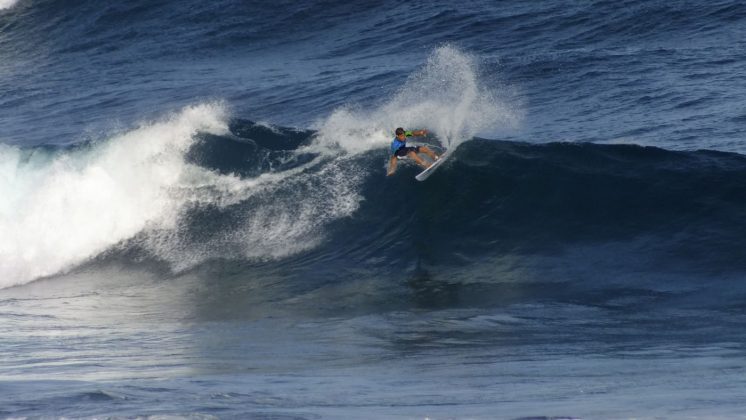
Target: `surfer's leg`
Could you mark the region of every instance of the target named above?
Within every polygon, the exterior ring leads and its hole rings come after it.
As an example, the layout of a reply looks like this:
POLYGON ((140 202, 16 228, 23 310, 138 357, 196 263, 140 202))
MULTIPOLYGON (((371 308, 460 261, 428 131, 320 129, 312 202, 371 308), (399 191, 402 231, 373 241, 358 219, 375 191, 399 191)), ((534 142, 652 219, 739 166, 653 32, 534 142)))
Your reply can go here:
POLYGON ((426 146, 420 146, 419 149, 419 151, 426 154, 434 161, 439 157, 430 149, 426 146))
POLYGON ((389 166, 387 172, 387 176, 391 176, 395 173, 398 161, 398 159, 395 155, 390 158, 389 166))
POLYGON ((430 165, 421 158, 418 155, 418 154, 413 151, 408 152, 408 157, 409 157, 424 168, 427 169, 430 165))

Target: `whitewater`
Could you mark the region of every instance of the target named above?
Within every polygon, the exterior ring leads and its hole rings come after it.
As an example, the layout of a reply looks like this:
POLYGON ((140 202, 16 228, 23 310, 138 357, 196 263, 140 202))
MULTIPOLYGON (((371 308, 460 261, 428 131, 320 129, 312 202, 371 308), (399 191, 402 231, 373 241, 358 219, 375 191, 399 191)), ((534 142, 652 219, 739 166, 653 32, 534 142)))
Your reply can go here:
POLYGON ((8 9, 15 5, 17 1, 15 0, 2 0, 4 1, 0 2, 0 10, 4 9, 8 9))

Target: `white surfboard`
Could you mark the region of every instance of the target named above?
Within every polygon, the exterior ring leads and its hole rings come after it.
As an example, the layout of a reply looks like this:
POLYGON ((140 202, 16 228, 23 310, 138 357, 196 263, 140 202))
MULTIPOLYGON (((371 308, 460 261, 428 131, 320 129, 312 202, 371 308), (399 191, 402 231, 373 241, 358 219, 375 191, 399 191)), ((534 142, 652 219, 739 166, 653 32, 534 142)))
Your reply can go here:
POLYGON ((417 181, 424 181, 449 157, 450 153, 447 151, 441 155, 440 155, 439 159, 433 162, 431 166, 424 170, 415 177, 417 181))

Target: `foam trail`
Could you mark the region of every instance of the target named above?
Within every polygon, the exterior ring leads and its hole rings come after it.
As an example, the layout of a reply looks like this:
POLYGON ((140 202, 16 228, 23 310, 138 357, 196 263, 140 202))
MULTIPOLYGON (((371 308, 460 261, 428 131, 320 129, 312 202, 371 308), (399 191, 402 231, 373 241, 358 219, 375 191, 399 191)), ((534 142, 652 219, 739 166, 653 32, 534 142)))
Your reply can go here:
POLYGON ((183 206, 194 201, 214 199, 200 188, 184 189, 185 186, 211 185, 213 190, 229 191, 233 188, 240 189, 235 178, 228 176, 221 177, 198 167, 185 163, 184 155, 194 141, 195 133, 202 131, 218 133, 226 131, 223 106, 213 104, 187 107, 166 121, 145 125, 135 130, 83 149, 61 152, 45 152, 38 149, 26 150, 5 146, 0 149, 0 193, 4 198, 0 213, 0 287, 7 287, 57 273, 97 255, 113 245, 153 226, 164 228, 174 225, 183 206))
POLYGON ((319 125, 318 143, 324 145, 339 145, 353 154, 380 147, 391 140, 394 128, 401 126, 412 129, 426 128, 435 133, 446 148, 453 150, 461 143, 484 131, 517 126, 521 119, 521 112, 509 106, 501 100, 500 92, 483 84, 479 77, 478 65, 475 58, 453 46, 447 45, 435 49, 422 69, 411 75, 403 87, 387 102, 377 109, 370 111, 346 107, 337 110, 319 125))

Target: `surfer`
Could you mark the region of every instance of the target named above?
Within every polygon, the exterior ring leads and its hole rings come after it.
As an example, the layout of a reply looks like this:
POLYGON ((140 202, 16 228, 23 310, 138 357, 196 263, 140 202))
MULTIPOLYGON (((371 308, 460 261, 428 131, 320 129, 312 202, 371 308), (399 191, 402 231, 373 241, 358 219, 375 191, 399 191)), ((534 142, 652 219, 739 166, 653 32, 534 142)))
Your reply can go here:
POLYGON ((398 159, 409 157, 424 168, 428 168, 432 163, 428 163, 419 156, 418 153, 423 153, 429 156, 434 163, 439 157, 435 153, 426 146, 417 146, 409 147, 406 145, 407 137, 418 136, 423 136, 427 135, 428 131, 423 129, 422 130, 406 131, 400 127, 395 130, 395 136, 391 144, 391 149, 392 155, 389 162, 387 176, 393 175, 396 170, 398 159))

